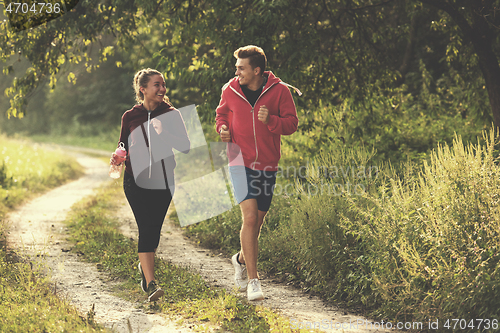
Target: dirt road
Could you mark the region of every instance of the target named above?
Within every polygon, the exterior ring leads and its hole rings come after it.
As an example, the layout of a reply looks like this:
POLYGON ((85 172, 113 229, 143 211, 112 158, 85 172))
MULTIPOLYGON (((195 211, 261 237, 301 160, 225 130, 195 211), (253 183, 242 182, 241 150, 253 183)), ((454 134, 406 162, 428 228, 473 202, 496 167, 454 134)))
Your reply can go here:
MULTIPOLYGON (((72 205, 86 196, 92 195, 94 189, 106 182, 111 181, 107 175, 108 165, 101 160, 76 153, 76 159, 86 168, 86 174, 80 179, 53 190, 32 201, 9 215, 7 219, 10 223, 10 231, 8 235, 8 246, 33 257, 42 258, 59 295, 65 297, 85 315, 94 307, 95 320, 115 332, 193 332, 189 326, 179 327, 172 321, 157 314, 145 313, 140 304, 128 302, 114 295, 112 291, 116 283, 110 280, 106 274, 98 272, 95 266, 79 261, 76 255, 66 251, 72 246, 65 241, 66 231, 63 221, 72 205)), ((278 310, 291 319, 293 325, 312 323, 329 323, 325 331, 332 332, 343 326, 345 332, 377 332, 381 330, 363 328, 352 324, 366 321, 366 318, 350 314, 339 308, 325 306, 322 301, 301 291, 264 278, 262 284, 266 299, 257 303, 278 310)), ((211 284, 230 290, 233 286, 233 272, 230 259, 222 256, 213 255, 210 251, 199 248, 183 237, 181 229, 175 226, 167 220, 164 225, 158 253, 160 257, 175 264, 194 268, 211 284)), ((136 238, 136 227, 131 210, 123 196, 123 204, 118 214, 120 218, 122 232, 128 236, 136 238)))
POLYGON ((92 195, 94 189, 106 182, 111 181, 107 174, 108 166, 101 160, 77 154, 77 161, 85 167, 86 172, 84 176, 77 180, 57 188, 37 198, 8 215, 6 219, 10 225, 7 240, 9 248, 16 249, 20 254, 32 256, 36 262, 40 262, 45 265, 49 275, 54 284, 57 294, 67 299, 85 316, 94 307, 94 319, 105 327, 116 333, 145 332, 157 333, 164 332, 193 332, 187 327, 177 327, 175 323, 157 314, 147 314, 140 308, 141 304, 137 304, 126 301, 114 295, 112 291, 117 284, 105 274, 98 271, 95 265, 79 261, 77 255, 69 252, 71 245, 66 242, 66 229, 63 222, 72 205, 87 196, 92 195))

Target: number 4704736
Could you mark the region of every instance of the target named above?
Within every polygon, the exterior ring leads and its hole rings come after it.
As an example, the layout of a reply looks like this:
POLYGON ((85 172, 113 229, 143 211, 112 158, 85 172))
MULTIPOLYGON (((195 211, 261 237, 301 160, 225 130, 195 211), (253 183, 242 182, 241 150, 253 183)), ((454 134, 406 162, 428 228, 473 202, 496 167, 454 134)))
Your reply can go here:
POLYGON ((487 329, 485 330, 493 329, 497 330, 499 326, 497 319, 489 320, 491 319, 472 319, 468 321, 464 319, 448 319, 443 326, 448 329, 461 329, 463 330, 468 328, 471 329, 487 329))
POLYGON ((27 3, 18 3, 12 2, 6 7, 5 11, 9 13, 22 14, 36 14, 34 15, 45 13, 55 13, 57 14, 61 12, 61 4, 59 3, 51 4, 53 3, 43 3, 45 2, 31 4, 31 6, 27 3))

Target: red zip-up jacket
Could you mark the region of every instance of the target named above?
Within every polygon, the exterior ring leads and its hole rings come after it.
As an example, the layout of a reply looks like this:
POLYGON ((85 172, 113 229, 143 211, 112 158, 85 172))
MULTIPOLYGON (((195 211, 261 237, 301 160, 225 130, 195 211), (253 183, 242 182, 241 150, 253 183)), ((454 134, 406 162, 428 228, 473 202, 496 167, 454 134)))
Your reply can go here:
POLYGON ((231 136, 231 142, 240 147, 243 158, 244 166, 256 170, 277 171, 281 153, 281 135, 291 135, 297 130, 298 120, 294 101, 288 87, 292 87, 301 95, 297 89, 283 82, 270 71, 265 71, 264 75, 268 77, 267 82, 253 108, 247 100, 242 90, 237 77, 230 80, 222 89, 221 100, 216 110, 216 129, 219 134, 222 125, 226 125, 229 129, 231 136), (258 118, 258 109, 265 104, 269 111, 269 122, 265 125, 258 118))

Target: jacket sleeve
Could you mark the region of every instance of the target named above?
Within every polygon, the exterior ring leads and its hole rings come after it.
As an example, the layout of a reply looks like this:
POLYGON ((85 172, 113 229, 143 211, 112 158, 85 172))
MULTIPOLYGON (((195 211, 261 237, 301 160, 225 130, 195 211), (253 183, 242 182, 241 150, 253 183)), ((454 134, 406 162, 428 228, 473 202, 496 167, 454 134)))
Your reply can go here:
POLYGON ((269 121, 267 125, 270 132, 281 135, 291 135, 297 130, 298 126, 298 119, 296 111, 296 107, 289 89, 285 87, 281 87, 283 90, 280 95, 279 106, 279 115, 270 115, 269 121))
POLYGON ((119 141, 117 147, 118 147, 120 142, 124 142, 123 143, 128 154, 129 150, 129 143, 128 141, 130 133, 129 128, 129 123, 127 117, 127 112, 126 112, 122 115, 121 122, 121 128, 119 141))
POLYGON ((226 94, 226 89, 229 85, 227 83, 222 89, 221 99, 219 104, 216 110, 216 129, 217 133, 220 133, 220 128, 221 130, 222 125, 226 125, 229 129, 230 125, 231 111, 228 105, 227 100, 226 94))

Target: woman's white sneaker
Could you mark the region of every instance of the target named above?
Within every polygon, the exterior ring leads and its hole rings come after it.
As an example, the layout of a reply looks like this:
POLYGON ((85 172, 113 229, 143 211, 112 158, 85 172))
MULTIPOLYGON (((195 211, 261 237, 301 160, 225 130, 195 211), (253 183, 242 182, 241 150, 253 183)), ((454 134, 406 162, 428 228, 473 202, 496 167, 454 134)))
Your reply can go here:
POLYGON ((235 284, 239 291, 246 291, 248 282, 247 279, 246 266, 239 263, 237 259, 239 253, 233 255, 231 260, 235 270, 235 284))
POLYGON ((251 279, 248 283, 247 289, 247 293, 248 301, 263 300, 264 298, 260 282, 258 279, 251 279))

